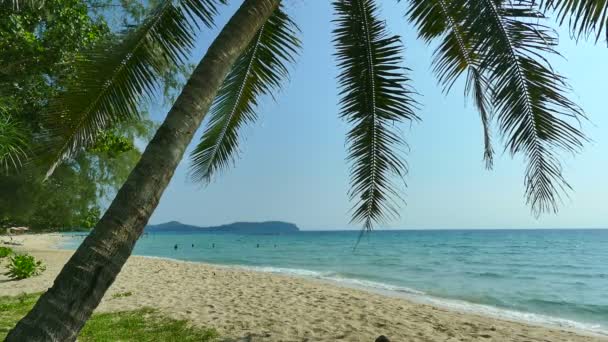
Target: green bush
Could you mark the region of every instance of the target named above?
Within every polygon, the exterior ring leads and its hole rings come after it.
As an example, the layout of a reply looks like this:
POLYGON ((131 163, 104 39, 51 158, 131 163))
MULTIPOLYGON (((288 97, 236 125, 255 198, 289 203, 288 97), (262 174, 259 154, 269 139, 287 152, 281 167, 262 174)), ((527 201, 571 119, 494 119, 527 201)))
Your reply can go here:
POLYGON ((14 253, 12 249, 8 247, 0 247, 0 259, 3 258, 7 257, 13 254, 14 253))
POLYGON ((10 258, 7 266, 8 270, 5 275, 14 280, 19 280, 29 278, 41 274, 46 268, 40 260, 36 260, 33 256, 26 254, 21 255, 15 255, 10 258))

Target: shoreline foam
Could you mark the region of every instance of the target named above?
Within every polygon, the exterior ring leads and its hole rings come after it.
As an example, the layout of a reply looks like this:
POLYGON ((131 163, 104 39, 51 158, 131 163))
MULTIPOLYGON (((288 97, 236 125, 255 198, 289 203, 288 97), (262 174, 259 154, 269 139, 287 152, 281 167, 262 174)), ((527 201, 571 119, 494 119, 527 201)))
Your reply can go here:
MULTIPOLYGON (((357 278, 341 277, 338 273, 330 271, 325 272, 312 270, 269 266, 255 266, 236 264, 224 264, 147 255, 136 255, 138 256, 148 258, 187 263, 209 265, 222 268, 231 268, 256 272, 262 272, 322 281, 337 286, 360 290, 391 297, 400 298, 420 304, 426 304, 458 312, 484 316, 554 329, 564 329, 580 333, 597 335, 608 338, 608 330, 603 329, 600 325, 530 312, 518 311, 484 304, 480 304, 457 299, 434 296, 419 290, 401 286, 357 278)), ((71 250, 73 249, 60 248, 69 244, 67 240, 73 237, 64 236, 56 244, 56 249, 71 250)))
POLYGON ((254 266, 235 264, 225 264, 179 259, 175 258, 135 254, 133 256, 184 263, 209 265, 214 267, 276 274, 310 280, 318 280, 332 285, 365 291, 390 297, 400 298, 420 304, 426 304, 458 312, 484 316, 492 318, 539 326, 554 329, 564 329, 585 334, 590 334, 608 338, 608 330, 603 329, 600 325, 530 312, 519 311, 488 305, 475 303, 457 299, 434 296, 419 290, 406 287, 363 279, 340 277, 334 272, 324 272, 311 270, 266 266, 254 266))
MULTIPOLYGON (((385 334, 397 341, 406 340, 432 341, 439 340, 549 341, 586 341, 607 340, 603 337, 591 335, 592 331, 564 326, 559 327, 506 317, 497 318, 489 312, 472 311, 468 313, 460 307, 446 308, 445 303, 435 303, 422 293, 411 289, 381 288, 386 284, 365 282, 357 284, 357 280, 331 279, 332 275, 291 269, 292 273, 302 272, 306 274, 289 274, 290 270, 273 268, 257 269, 245 266, 219 266, 192 261, 175 260, 170 258, 133 256, 129 261, 99 307, 99 311, 128 310, 150 305, 172 316, 189 319, 194 323, 218 328, 224 335, 233 337, 254 336, 254 341, 275 341, 296 340, 327 341, 339 339, 350 341, 368 341, 381 334, 385 334), (111 296, 121 292, 133 292, 134 296, 117 299, 111 296), (374 284, 379 288, 374 292, 374 284)), ((48 287, 72 252, 53 248, 61 247, 62 235, 49 236, 35 235, 25 237, 23 249, 46 261, 49 269, 42 276, 21 281, 19 289, 0 278, 0 295, 42 291, 48 287)))
MULTIPOLYGON (((604 330, 597 324, 588 323, 540 314, 513 310, 455 299, 433 296, 422 291, 405 287, 362 279, 341 277, 337 276, 335 272, 321 272, 303 269, 296 269, 262 266, 226 265, 217 264, 221 266, 233 267, 258 272, 265 272, 298 277, 306 279, 315 279, 327 282, 334 285, 363 290, 387 296, 400 298, 422 304, 426 304, 460 312, 485 316, 500 319, 504 319, 527 324, 537 325, 549 328, 567 329, 580 332, 596 334, 600 336, 608 337, 608 330, 604 330)), ((165 259, 181 262, 191 262, 177 259, 167 258, 165 259)))

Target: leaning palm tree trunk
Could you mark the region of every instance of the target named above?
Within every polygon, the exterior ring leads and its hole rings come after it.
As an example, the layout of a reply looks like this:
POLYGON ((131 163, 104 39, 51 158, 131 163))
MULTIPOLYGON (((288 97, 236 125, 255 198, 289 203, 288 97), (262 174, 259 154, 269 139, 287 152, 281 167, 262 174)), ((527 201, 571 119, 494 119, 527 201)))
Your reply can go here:
POLYGON ((195 70, 161 126, 103 217, 61 271, 53 285, 39 300, 34 307, 7 336, 6 341, 73 341, 118 274, 130 255, 134 246, 160 199, 195 132, 201 123, 230 68, 277 6, 281 0, 246 0, 223 29, 195 70))

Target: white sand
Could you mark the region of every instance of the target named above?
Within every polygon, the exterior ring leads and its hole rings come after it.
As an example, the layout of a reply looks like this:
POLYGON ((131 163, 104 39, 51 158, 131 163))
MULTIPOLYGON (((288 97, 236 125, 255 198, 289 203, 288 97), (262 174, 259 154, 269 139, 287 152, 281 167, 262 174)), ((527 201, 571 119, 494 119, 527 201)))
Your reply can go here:
MULTIPOLYGON (((114 311, 153 307, 170 316, 190 320, 193 324, 217 328, 222 337, 246 341, 372 341, 382 333, 394 341, 538 341, 547 342, 570 341, 608 341, 606 338, 552 328, 535 326, 453 311, 405 300, 338 286, 319 281, 210 265, 141 257, 131 257, 100 305, 97 311, 114 311), (113 298, 114 294, 132 292, 132 296, 113 298)), ((53 234, 20 237, 25 246, 17 248, 29 252, 46 263, 47 271, 40 276, 20 281, 9 281, 0 275, 0 295, 15 295, 25 292, 40 292, 50 287, 54 278, 71 255, 70 251, 53 250, 61 236, 53 234)))

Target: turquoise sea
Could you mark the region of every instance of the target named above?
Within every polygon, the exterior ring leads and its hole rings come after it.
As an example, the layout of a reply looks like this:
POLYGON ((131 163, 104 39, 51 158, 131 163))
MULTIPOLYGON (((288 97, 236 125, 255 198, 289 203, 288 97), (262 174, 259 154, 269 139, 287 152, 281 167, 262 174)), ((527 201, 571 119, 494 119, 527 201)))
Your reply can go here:
MULTIPOLYGON (((193 233, 151 233, 144 235, 136 245, 135 254, 250 268, 256 270, 316 278, 429 303, 451 308, 523 321, 580 329, 608 335, 608 230, 409 230, 405 231, 375 231, 364 236, 355 249, 359 231, 308 231, 279 235, 252 235, 193 233)), ((81 242, 82 238, 76 235, 63 247, 74 248, 81 242)))

